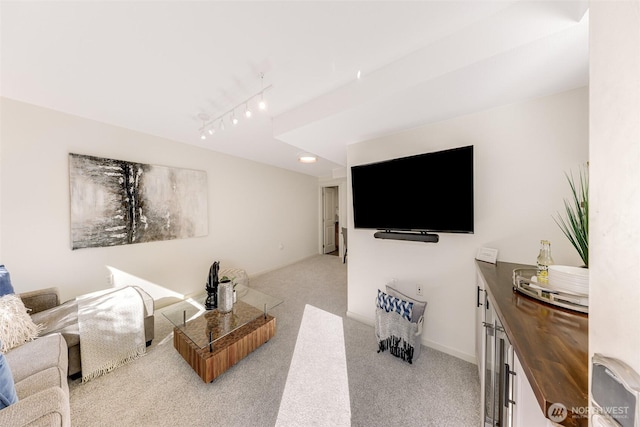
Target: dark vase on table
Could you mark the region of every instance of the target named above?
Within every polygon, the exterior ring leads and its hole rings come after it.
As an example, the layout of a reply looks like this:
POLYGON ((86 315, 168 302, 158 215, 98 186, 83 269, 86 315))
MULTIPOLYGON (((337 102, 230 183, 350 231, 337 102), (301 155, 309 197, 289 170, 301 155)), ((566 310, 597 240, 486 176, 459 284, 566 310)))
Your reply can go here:
POLYGON ((206 289, 207 293, 207 297, 205 303, 205 310, 211 310, 216 309, 218 305, 218 286, 219 282, 218 277, 219 266, 219 262, 215 261, 210 268, 205 289, 206 289))

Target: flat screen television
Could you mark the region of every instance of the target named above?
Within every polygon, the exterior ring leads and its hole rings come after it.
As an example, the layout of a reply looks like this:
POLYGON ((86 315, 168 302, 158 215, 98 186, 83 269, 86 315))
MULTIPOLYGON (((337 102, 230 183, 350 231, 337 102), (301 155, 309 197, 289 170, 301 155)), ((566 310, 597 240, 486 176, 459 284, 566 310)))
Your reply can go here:
POLYGON ((351 167, 351 172, 354 224, 355 228, 401 231, 465 233, 474 233, 474 165, 473 146, 462 147, 351 167))

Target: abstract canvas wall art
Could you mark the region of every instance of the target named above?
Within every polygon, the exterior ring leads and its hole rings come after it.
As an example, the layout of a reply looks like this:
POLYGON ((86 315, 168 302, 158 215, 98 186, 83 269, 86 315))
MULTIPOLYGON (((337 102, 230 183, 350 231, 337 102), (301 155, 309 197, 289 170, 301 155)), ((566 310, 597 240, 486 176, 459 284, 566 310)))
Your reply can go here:
POLYGON ((69 158, 72 249, 101 247, 204 236, 208 234, 207 173, 202 171, 151 165, 70 153, 69 158))

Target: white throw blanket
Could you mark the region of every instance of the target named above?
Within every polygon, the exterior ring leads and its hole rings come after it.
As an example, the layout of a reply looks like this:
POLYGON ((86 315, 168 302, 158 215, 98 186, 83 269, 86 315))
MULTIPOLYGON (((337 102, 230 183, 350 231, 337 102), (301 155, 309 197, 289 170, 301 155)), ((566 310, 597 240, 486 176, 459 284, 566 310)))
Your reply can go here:
POLYGON ((86 382, 108 372, 145 354, 144 309, 142 298, 138 292, 132 287, 124 287, 93 293, 77 298, 78 306, 78 322, 81 347, 82 381, 86 382))
POLYGON ((405 319, 398 313, 394 311, 386 312, 384 308, 376 307, 376 316, 375 331, 378 342, 378 353, 388 350, 393 355, 412 364, 414 356, 415 348, 420 345, 418 335, 418 323, 413 323, 405 319))

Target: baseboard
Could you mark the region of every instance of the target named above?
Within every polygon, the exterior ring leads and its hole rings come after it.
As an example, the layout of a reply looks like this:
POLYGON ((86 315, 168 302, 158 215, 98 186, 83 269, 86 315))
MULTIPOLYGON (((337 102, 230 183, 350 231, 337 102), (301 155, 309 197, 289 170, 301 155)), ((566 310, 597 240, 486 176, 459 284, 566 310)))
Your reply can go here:
MULTIPOLYGON (((248 275, 250 282, 251 279, 267 273, 268 273, 287 267, 291 266, 297 263, 314 257, 318 255, 318 253, 311 253, 313 254, 306 255, 289 262, 275 266, 271 268, 252 273, 252 274, 248 275)), ((240 268, 242 267, 237 267, 240 268)))
POLYGON ((368 325, 372 327, 376 327, 375 326, 374 320, 369 318, 350 311, 347 311, 346 316, 347 314, 347 317, 368 325))
MULTIPOLYGON (((424 345, 470 363, 477 364, 475 355, 470 355, 452 348, 442 345, 433 341, 428 340, 422 337, 421 342, 424 345)), ((370 326, 375 327, 374 319, 349 311, 347 311, 346 316, 350 318, 370 326)))
POLYGON ((421 341, 423 345, 437 350, 455 357, 473 364, 477 364, 475 355, 470 355, 451 348, 426 339, 423 337, 421 341))

